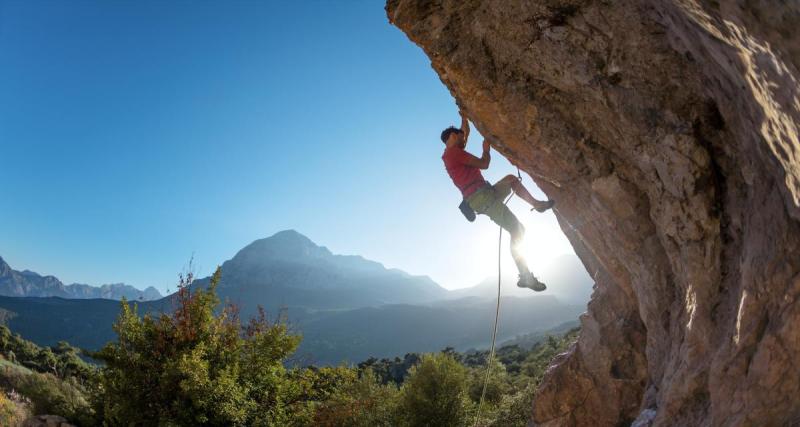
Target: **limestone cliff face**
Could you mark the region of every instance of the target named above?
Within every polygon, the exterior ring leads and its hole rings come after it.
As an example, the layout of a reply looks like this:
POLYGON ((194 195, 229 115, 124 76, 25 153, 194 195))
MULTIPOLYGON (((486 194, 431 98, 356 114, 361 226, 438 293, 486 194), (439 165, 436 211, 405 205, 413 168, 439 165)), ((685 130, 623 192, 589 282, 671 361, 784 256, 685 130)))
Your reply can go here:
POLYGON ((577 346, 556 361, 539 391, 532 413, 536 425, 733 425, 785 425, 800 421, 800 166, 798 67, 800 63, 800 2, 769 0, 708 1, 674 0, 494 0, 388 0, 388 19, 424 50, 445 85, 496 150, 526 171, 557 204, 557 220, 597 283, 577 346))

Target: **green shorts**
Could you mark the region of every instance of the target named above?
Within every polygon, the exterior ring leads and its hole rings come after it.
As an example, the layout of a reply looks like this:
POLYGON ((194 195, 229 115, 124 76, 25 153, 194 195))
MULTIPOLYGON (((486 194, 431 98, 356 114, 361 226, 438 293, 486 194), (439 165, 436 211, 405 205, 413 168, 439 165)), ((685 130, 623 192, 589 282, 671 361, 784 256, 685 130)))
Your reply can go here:
POLYGON ((494 222, 511 233, 515 233, 521 225, 516 217, 504 203, 505 198, 512 193, 511 184, 501 181, 493 185, 489 185, 482 187, 467 198, 467 202, 476 213, 487 215, 494 222))

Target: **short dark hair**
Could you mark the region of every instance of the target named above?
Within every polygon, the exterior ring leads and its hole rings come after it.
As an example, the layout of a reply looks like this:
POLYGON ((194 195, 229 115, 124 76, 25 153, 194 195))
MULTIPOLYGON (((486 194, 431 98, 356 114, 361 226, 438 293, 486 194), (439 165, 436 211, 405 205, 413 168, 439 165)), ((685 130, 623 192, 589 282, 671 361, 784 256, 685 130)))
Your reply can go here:
POLYGON ((453 127, 455 126, 451 126, 447 128, 441 133, 441 139, 443 143, 446 143, 451 133, 461 133, 462 131, 463 130, 453 127))

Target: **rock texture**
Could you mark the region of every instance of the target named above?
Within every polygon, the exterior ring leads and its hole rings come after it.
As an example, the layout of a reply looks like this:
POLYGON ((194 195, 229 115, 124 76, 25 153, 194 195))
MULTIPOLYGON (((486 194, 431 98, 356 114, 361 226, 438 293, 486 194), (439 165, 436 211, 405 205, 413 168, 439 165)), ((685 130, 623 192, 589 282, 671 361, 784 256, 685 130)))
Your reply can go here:
POLYGON ((800 422, 800 164, 798 70, 800 63, 800 2, 767 0, 712 1, 670 0, 537 0, 388 0, 387 18, 425 51, 444 84, 494 148, 526 171, 557 205, 555 216, 597 284, 577 345, 554 363, 537 395, 532 414, 536 425, 788 425, 800 422))

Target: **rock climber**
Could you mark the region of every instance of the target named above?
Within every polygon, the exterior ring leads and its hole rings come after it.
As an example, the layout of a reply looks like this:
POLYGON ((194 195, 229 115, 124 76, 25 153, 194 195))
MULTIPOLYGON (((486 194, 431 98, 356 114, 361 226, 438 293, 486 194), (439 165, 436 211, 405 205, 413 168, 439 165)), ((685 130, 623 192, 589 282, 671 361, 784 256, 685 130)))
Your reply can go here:
POLYGON ((479 158, 469 153, 465 149, 470 130, 468 120, 460 110, 461 120, 461 128, 449 127, 441 133, 441 140, 446 146, 442 156, 447 172, 457 188, 461 191, 463 198, 460 208, 470 221, 474 220, 475 212, 486 215, 511 235, 511 253, 519 271, 518 287, 531 289, 535 291, 544 291, 547 287, 531 273, 521 252, 520 245, 524 236, 524 227, 505 204, 504 200, 512 191, 529 204, 538 212, 545 212, 555 205, 554 200, 540 201, 534 198, 516 176, 508 175, 492 185, 483 178, 480 170, 488 168, 490 161, 490 143, 484 139, 482 156, 479 158))

